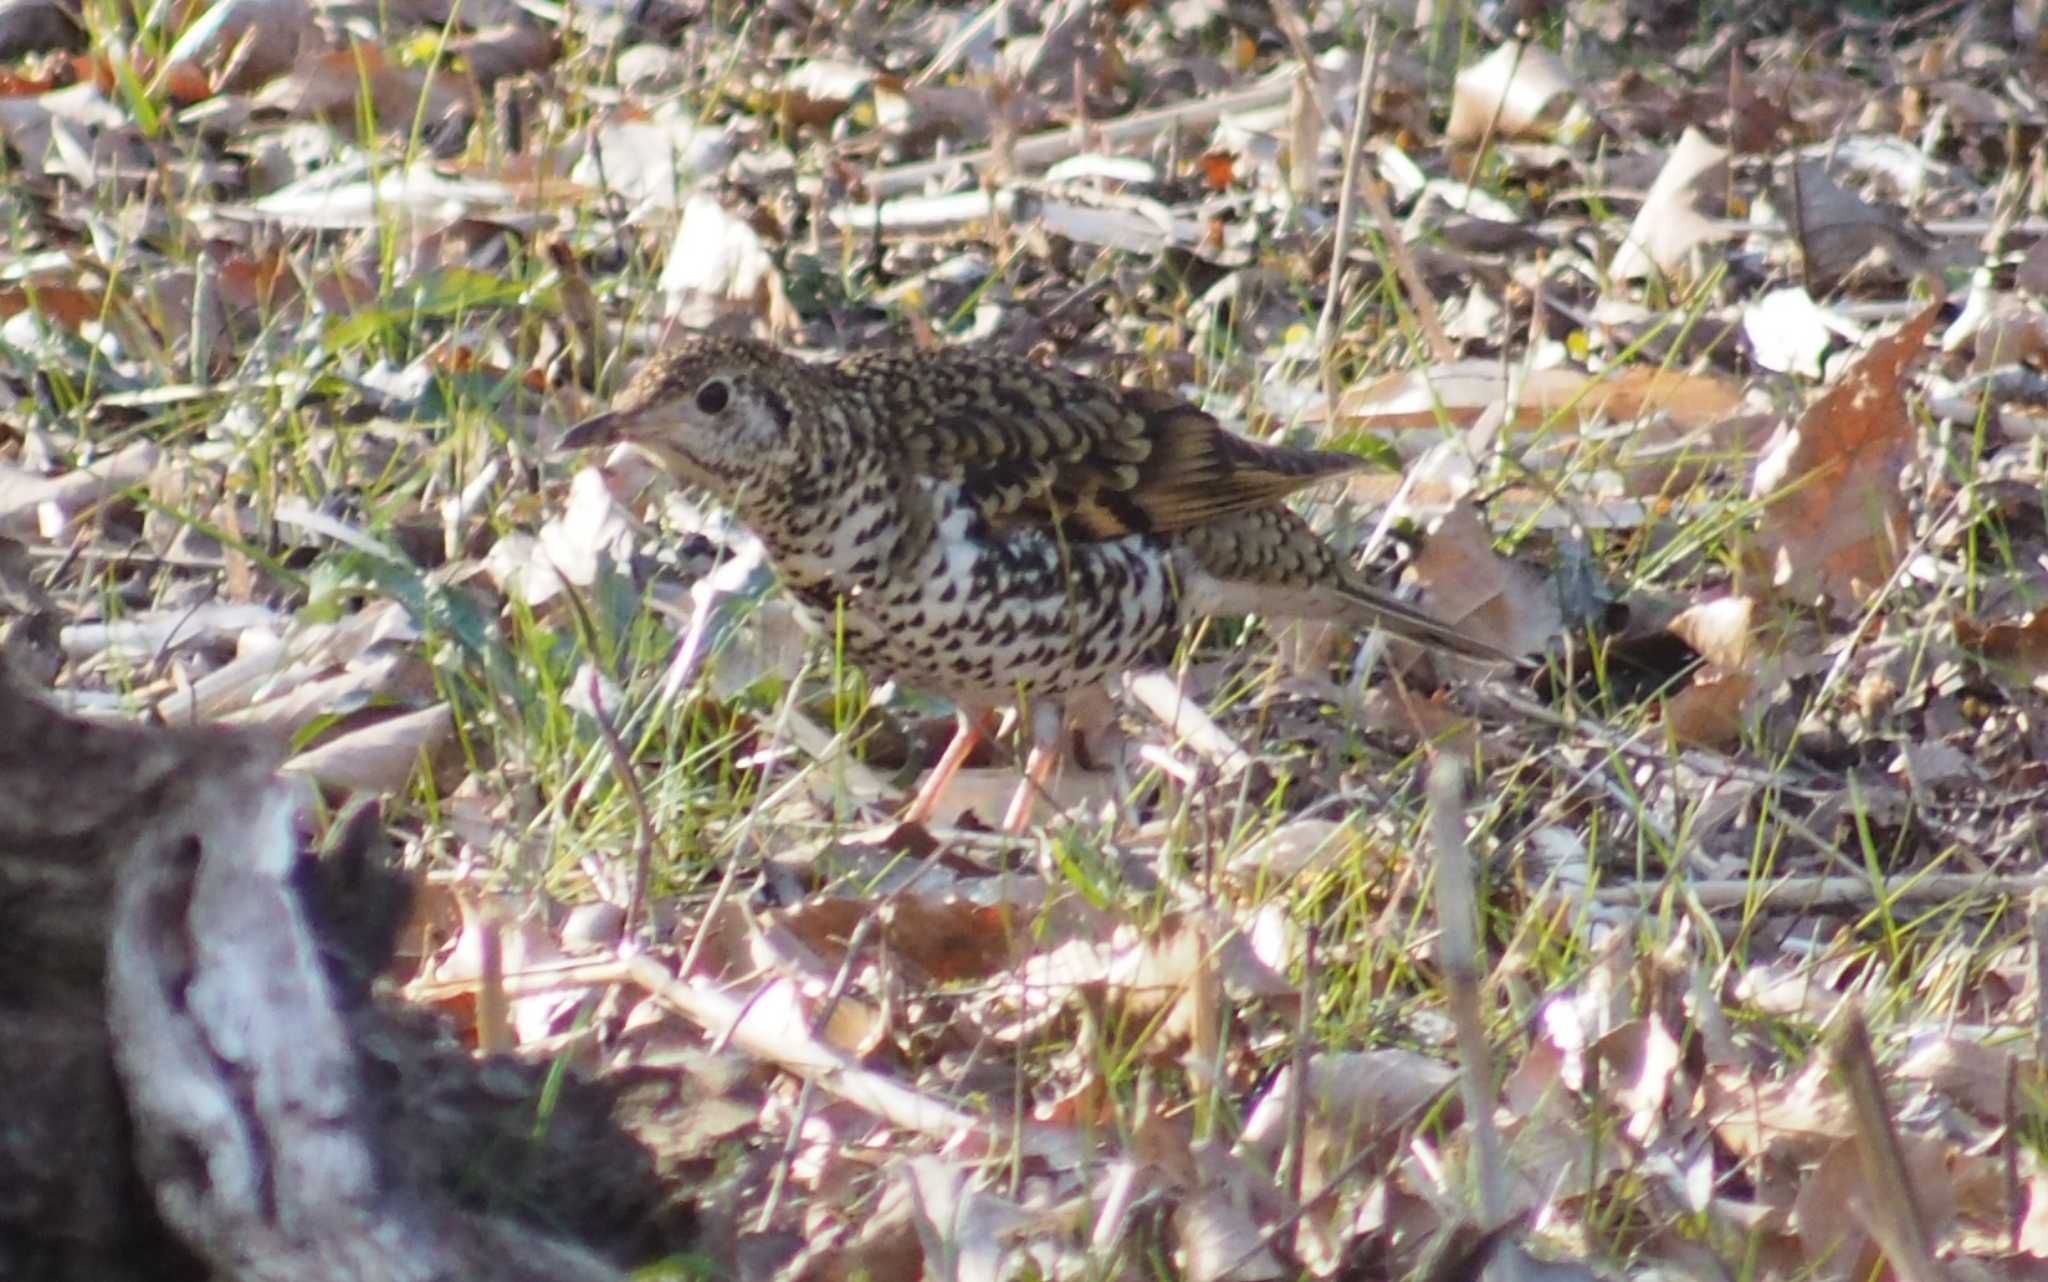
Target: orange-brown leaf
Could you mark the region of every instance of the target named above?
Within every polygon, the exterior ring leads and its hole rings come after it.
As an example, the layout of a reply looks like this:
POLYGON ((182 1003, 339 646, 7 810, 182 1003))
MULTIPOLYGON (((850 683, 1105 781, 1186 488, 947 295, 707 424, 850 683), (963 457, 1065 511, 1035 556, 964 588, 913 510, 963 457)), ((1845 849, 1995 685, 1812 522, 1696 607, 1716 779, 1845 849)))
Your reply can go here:
POLYGON ((1904 549, 1908 521, 1898 479, 1909 457, 1914 437, 1901 386, 1905 368, 1921 351, 1939 312, 1932 304, 1895 333, 1879 341, 1804 413, 1794 430, 1756 468, 1754 493, 1770 500, 1758 538, 1770 564, 1772 585, 1797 602, 1824 595, 1842 607, 1858 602, 1886 582, 1904 549))
POLYGON ((2048 610, 2034 611, 2024 622, 2007 621, 1985 624, 1966 619, 1956 620, 1955 630, 1958 643, 1992 661, 2017 665, 2033 673, 2048 671, 2048 610))

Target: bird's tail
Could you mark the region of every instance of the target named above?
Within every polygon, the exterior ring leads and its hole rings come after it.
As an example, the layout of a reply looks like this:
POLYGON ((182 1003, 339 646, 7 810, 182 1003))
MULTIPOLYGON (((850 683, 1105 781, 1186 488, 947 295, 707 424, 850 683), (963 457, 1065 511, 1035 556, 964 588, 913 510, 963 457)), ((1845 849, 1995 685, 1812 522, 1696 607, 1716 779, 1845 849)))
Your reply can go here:
POLYGON ((1347 583, 1329 590, 1343 605, 1341 621, 1384 632, 1434 650, 1484 662, 1516 663, 1517 657, 1491 644, 1472 637, 1454 625, 1444 622, 1389 594, 1361 583, 1347 583))

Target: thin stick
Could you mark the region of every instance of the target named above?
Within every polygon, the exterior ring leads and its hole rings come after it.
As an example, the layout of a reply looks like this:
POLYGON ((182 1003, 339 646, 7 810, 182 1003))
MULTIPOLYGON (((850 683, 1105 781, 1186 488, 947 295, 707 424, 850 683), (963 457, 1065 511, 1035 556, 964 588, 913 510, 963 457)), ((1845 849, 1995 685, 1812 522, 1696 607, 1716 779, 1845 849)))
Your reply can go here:
POLYGON ((645 909, 651 877, 651 865, 655 834, 650 810, 628 753, 604 706, 601 674, 593 667, 589 681, 589 695, 594 717, 611 759, 615 774, 626 791, 636 817, 637 829, 633 883, 620 932, 621 941, 632 940, 645 909))
MULTIPOLYGON (((1948 902, 1974 895, 1989 897, 2024 897, 2048 891, 2048 874, 2029 873, 2000 875, 1970 874, 1934 874, 1882 880, 1851 876, 1815 876, 1789 877, 1763 882, 1745 878, 1688 883, 1684 888, 1684 897, 1707 910, 1751 904, 1796 911, 1835 910, 1864 911, 1878 904, 1948 902)), ((1660 882, 1601 887, 1593 896, 1600 903, 1645 907, 1668 892, 1660 882)))
MULTIPOLYGON (((862 185, 875 201, 922 189, 929 183, 962 170, 976 174, 1003 168, 1009 173, 1046 165, 1075 153, 1076 139, 1071 128, 1061 127, 1009 142, 1006 148, 990 147, 879 171, 865 178, 862 185), (1000 163, 1006 150, 1009 164, 1000 163)), ((1092 133, 1097 146, 1134 146, 1171 129, 1211 124, 1222 116, 1268 108, 1287 102, 1294 79, 1289 75, 1284 80, 1096 124, 1092 133)))
MULTIPOLYGON (((813 1079, 805 1078, 787 1132, 787 1136, 770 1182, 770 1187, 756 1220, 756 1232, 765 1232, 771 1227, 800 1145, 802 1132, 812 1107, 816 1086, 813 1079)), ((810 1026, 810 1036, 820 1038, 850 982, 856 962, 877 920, 871 911, 861 919, 847 945, 847 952, 828 992, 810 1026)))
POLYGON ((1334 426, 1338 420, 1338 395, 1333 354, 1344 305, 1348 258, 1354 222, 1359 168, 1364 147, 1365 127, 1376 79, 1379 14, 1375 8, 1369 18, 1365 52, 1359 73, 1352 121, 1347 139, 1341 191, 1331 254, 1329 285, 1317 332, 1317 348, 1322 360, 1322 377, 1327 405, 1326 422, 1334 426))
POLYGON ((1436 857, 1436 899, 1440 933, 1437 950, 1447 989, 1460 1057, 1460 1089, 1473 1139, 1482 1228, 1492 1230, 1506 1219, 1506 1186, 1501 1141, 1494 1119, 1497 1102, 1491 1048, 1486 1036, 1480 1000, 1480 978, 1485 969, 1481 958, 1475 868, 1464 833, 1464 772, 1455 759, 1445 756, 1436 761, 1429 778, 1432 842, 1436 857))
MULTIPOLYGON (((1358 188, 1374 218, 1378 230, 1434 360, 1447 363, 1455 358, 1457 350, 1445 331, 1432 294, 1403 237, 1401 230, 1377 185, 1367 181, 1358 188)), ((1341 125, 1316 75, 1313 54, 1307 43, 1307 30, 1292 0, 1273 0, 1274 17, 1297 57, 1307 71, 1307 85, 1320 114, 1333 129, 1341 125)))
POLYGON ((1302 1182, 1306 1177, 1305 1153, 1311 1080, 1315 993, 1317 974, 1319 928, 1312 922, 1306 933, 1303 952, 1303 976, 1293 1064, 1294 1088, 1289 1104, 1288 1137, 1284 1163, 1277 1182, 1297 1202, 1307 1194, 1302 1182))
POLYGON ((634 981, 675 1011, 746 1052, 815 1083, 826 1092, 893 1124, 979 1153, 1002 1152, 1008 1135, 1021 1155, 1041 1157, 1057 1165, 1071 1164, 1080 1159, 1082 1139, 1067 1128, 1028 1125, 1011 1132, 998 1132, 985 1119, 865 1067, 847 1053, 768 1018, 748 1018, 756 1003, 741 1001, 701 983, 677 978, 651 957, 641 955, 623 960, 634 981))

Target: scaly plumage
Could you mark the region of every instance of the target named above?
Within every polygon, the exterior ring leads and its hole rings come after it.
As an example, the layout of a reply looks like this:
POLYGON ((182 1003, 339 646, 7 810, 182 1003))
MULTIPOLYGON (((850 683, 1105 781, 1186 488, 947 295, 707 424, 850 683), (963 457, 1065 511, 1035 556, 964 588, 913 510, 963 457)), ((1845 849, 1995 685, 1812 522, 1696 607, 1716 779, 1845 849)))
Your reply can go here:
MULTIPOLYGON (((1293 491, 1361 467, 1351 455, 1262 444, 1234 434, 1180 397, 1124 388, 994 353, 964 349, 870 353, 813 365, 749 340, 690 337, 650 359, 607 412, 574 427, 563 449, 630 440, 680 478, 710 490, 762 539, 786 585, 815 616, 840 622, 849 656, 866 667, 949 697, 962 709, 962 733, 910 812, 923 819, 983 714, 1023 693, 1045 702, 1165 657, 1184 624, 1206 614, 1248 613, 1322 617, 1387 631, 1452 653, 1500 661, 1508 657, 1370 586, 1282 500, 1293 491)), ((1028 811, 1028 793, 1007 819, 1014 828, 1028 811)))

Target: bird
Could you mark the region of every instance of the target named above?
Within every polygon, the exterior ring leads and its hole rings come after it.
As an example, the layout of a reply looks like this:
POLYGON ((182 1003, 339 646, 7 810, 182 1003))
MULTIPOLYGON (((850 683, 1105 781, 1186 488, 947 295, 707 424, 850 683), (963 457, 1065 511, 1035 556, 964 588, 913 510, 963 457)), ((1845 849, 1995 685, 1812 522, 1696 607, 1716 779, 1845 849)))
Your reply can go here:
POLYGON ((1291 493, 1364 467, 1356 455, 1262 443, 1228 430, 1214 417, 1172 393, 1124 386, 983 348, 877 349, 814 362, 753 339, 689 333, 652 352, 605 410, 572 426, 557 444, 564 452, 629 443, 678 480, 705 490, 759 538, 801 618, 842 638, 846 655, 863 669, 949 699, 958 711, 956 732, 902 818, 927 823, 943 789, 1006 704, 1029 700, 1033 745, 1002 827, 1020 833, 1057 754, 1062 699, 1136 668, 1165 664, 1184 629, 1206 615, 1318 617, 1399 636, 1448 653, 1500 664, 1512 657, 1372 585, 1283 501, 1291 493))

